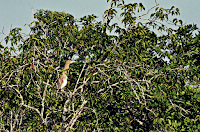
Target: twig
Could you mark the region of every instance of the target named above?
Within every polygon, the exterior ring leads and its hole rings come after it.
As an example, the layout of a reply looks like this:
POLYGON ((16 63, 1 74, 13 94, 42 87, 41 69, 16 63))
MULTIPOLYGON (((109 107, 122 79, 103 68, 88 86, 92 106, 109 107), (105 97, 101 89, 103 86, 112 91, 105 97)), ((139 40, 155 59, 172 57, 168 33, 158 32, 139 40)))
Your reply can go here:
POLYGON ((73 128, 73 126, 77 120, 78 118, 79 117, 80 117, 82 110, 83 112, 84 106, 87 102, 88 101, 83 101, 82 105, 81 106, 76 112, 67 126, 66 131, 68 131, 73 128))
POLYGON ((31 7, 33 15, 34 13, 35 15, 35 10, 29 3, 30 8, 31 7))

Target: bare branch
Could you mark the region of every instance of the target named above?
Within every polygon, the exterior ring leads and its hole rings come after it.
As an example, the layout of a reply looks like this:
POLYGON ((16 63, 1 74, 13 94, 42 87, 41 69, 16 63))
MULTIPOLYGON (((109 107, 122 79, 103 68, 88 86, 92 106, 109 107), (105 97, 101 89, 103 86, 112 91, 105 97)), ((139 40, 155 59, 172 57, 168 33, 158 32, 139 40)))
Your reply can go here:
POLYGON ((31 7, 33 15, 34 13, 35 15, 35 10, 29 3, 30 8, 31 7))
POLYGON ((82 105, 81 106, 77 111, 76 109, 76 112, 67 126, 66 131, 68 131, 73 128, 73 126, 77 120, 78 118, 78 116, 79 118, 84 108, 84 106, 87 102, 88 101, 83 101, 82 105))

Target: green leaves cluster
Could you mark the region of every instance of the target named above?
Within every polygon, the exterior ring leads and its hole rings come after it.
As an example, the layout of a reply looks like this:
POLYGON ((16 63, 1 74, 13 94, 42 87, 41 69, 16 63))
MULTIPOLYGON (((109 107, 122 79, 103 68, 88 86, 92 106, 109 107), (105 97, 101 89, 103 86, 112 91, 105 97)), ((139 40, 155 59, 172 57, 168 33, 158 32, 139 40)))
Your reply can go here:
POLYGON ((62 131, 66 130, 77 131, 192 131, 200 129, 199 122, 199 106, 200 100, 198 87, 199 83, 199 55, 200 51, 199 47, 199 30, 195 24, 183 25, 181 20, 173 19, 173 25, 182 24, 175 29, 168 28, 163 22, 169 22, 169 15, 180 15, 179 9, 173 6, 169 9, 160 8, 157 3, 145 13, 138 16, 137 13, 146 9, 142 3, 135 3, 125 4, 125 0, 107 0, 110 4, 109 8, 105 11, 103 21, 98 22, 95 15, 88 15, 76 20, 73 15, 64 12, 60 12, 45 10, 39 10, 34 15, 35 20, 29 25, 31 33, 23 37, 20 28, 15 28, 10 31, 9 35, 5 37, 6 43, 12 43, 11 47, 5 47, 0 44, 0 93, 1 103, 0 101, 1 116, 0 129, 12 131, 62 131), (64 90, 58 89, 57 84, 59 78, 66 60, 76 58, 77 63, 70 64, 70 70, 67 70, 68 82, 64 90), (149 27, 155 27, 160 31, 167 31, 167 35, 158 35, 151 31, 149 27), (118 18, 121 23, 113 23, 114 18, 118 18), (107 31, 115 32, 115 35, 109 35, 107 31), (155 8, 155 11, 151 15, 150 11, 155 8), (139 22, 143 18, 147 22, 139 22), (117 17, 118 11, 121 19, 117 17), (121 13, 117 10, 121 8, 121 13), (146 17, 147 13, 150 17, 146 17))

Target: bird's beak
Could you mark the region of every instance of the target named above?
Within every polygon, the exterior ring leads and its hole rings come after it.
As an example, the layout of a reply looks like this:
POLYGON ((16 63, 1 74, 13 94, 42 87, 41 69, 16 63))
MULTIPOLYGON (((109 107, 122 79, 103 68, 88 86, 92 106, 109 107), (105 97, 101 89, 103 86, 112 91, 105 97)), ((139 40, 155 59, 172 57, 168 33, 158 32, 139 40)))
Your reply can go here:
POLYGON ((71 61, 70 64, 73 63, 77 62, 75 61, 71 61))

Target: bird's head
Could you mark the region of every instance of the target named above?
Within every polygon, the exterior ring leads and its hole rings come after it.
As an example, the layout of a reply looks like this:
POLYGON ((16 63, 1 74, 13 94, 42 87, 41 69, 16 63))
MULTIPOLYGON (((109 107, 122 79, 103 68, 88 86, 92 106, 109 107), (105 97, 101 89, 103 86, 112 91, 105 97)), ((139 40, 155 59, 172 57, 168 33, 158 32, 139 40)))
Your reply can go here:
POLYGON ((67 60, 65 64, 64 69, 69 69, 69 65, 76 62, 76 61, 67 60))

